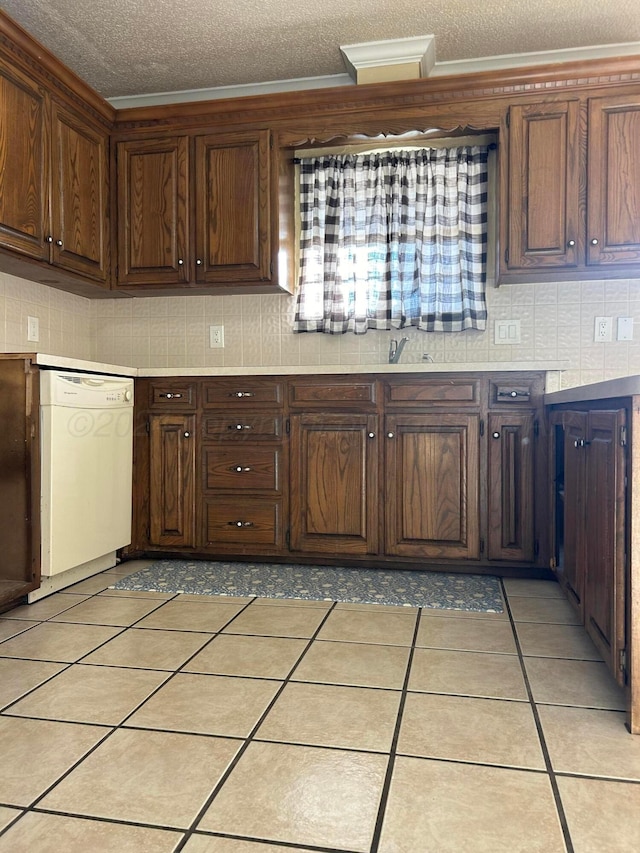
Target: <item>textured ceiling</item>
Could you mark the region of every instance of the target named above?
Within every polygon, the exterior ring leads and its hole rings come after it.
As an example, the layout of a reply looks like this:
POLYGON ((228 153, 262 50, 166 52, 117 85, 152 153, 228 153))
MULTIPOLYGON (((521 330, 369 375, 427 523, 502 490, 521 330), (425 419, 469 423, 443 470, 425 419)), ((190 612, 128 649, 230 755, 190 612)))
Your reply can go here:
POLYGON ((553 0, 350 0, 169 0, 0 0, 0 7, 105 97, 206 88, 339 74, 345 71, 339 45, 434 34, 437 62, 519 53, 640 41, 640 0, 573 0, 564 3, 553 0))

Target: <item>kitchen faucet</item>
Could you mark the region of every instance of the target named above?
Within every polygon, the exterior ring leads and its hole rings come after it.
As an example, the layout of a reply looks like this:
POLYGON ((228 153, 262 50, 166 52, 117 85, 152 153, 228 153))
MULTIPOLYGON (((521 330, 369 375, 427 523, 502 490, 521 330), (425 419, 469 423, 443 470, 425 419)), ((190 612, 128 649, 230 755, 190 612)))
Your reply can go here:
POLYGON ((394 339, 390 341, 389 354, 389 364, 398 364, 404 347, 409 338, 407 337, 403 337, 398 341, 394 339))

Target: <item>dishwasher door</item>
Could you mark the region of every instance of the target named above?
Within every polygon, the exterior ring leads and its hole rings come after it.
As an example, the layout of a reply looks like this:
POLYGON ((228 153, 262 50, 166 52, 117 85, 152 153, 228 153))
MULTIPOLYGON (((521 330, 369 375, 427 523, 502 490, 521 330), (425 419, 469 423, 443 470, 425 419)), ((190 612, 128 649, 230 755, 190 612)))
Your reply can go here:
POLYGON ((133 380, 121 377, 51 371, 41 371, 41 464, 42 482, 41 505, 42 551, 42 575, 51 576, 98 558, 131 543, 132 490, 133 380))

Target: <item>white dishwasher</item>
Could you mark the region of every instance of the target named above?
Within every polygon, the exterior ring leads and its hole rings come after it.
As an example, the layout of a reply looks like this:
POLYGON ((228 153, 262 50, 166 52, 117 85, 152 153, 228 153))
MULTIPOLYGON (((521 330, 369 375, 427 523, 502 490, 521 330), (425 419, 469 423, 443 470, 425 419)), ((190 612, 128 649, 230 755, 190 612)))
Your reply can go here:
POLYGON ((123 377, 50 370, 41 370, 41 524, 42 588, 33 595, 34 600, 115 563, 115 551, 131 542, 132 491, 133 379, 123 377))

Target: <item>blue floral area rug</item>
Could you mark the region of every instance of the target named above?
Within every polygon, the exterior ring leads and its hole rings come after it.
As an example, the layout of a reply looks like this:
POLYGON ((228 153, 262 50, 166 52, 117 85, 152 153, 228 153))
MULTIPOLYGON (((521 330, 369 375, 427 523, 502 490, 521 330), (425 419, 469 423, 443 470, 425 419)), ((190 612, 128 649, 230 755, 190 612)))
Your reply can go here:
POLYGON ((161 560, 142 570, 118 581, 112 588, 121 590, 237 596, 250 596, 280 599, 327 600, 343 602, 392 605, 483 612, 504 612, 500 582, 498 577, 435 572, 248 563, 170 560, 161 560))

